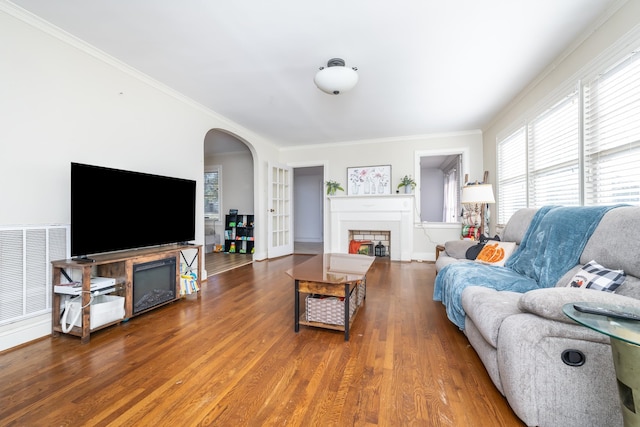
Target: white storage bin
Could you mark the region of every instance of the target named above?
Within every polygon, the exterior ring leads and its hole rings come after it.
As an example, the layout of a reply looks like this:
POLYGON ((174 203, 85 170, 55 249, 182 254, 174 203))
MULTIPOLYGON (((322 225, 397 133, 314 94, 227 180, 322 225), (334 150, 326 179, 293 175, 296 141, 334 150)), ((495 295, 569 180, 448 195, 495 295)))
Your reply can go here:
MULTIPOLYGON (((90 329, 94 329, 111 322, 123 319, 125 315, 124 302, 125 297, 110 295, 99 295, 92 298, 90 310, 90 329)), ((82 302, 80 298, 76 298, 68 303, 68 307, 64 314, 61 322, 63 328, 71 328, 67 325, 82 327, 82 302)))

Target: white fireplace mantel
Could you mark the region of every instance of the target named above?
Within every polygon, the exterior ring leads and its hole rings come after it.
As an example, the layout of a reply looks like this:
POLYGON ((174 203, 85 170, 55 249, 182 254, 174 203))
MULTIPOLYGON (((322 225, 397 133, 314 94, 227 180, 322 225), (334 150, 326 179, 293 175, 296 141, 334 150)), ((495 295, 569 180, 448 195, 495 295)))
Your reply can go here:
POLYGON ((330 251, 334 253, 348 253, 349 239, 349 230, 378 230, 390 232, 390 259, 396 261, 410 261, 413 248, 413 213, 414 199, 413 195, 380 195, 376 196, 329 196, 330 251))

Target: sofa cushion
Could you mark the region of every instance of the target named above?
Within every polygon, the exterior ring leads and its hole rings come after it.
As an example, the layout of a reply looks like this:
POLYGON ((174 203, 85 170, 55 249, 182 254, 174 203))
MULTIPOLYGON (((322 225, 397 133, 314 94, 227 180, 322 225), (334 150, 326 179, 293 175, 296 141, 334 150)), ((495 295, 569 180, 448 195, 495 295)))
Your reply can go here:
POLYGON ((436 272, 439 272, 447 266, 451 264, 462 263, 469 263, 473 262, 473 261, 465 259, 458 259, 447 255, 443 255, 441 254, 435 262, 436 272))
POLYGON ((616 289, 616 294, 626 296, 640 300, 640 280, 636 277, 631 276, 627 275, 625 282, 621 286, 616 289))
POLYGON ((516 247, 515 242, 488 241, 475 259, 476 262, 480 262, 486 264, 501 266, 504 266, 505 262, 514 251, 516 247))
POLYGON ((518 306, 518 302, 522 294, 517 292, 505 291, 499 291, 492 289, 479 286, 468 286, 462 293, 462 305, 467 316, 471 319, 478 330, 485 340, 495 348, 497 345, 499 328, 502 322, 505 318, 514 314, 522 313, 518 306))
POLYGON ((622 270, 628 275, 640 277, 640 264, 637 257, 640 252, 640 227, 638 227, 638 221, 640 214, 640 208, 625 206, 610 210, 603 217, 587 243, 580 257, 580 264, 585 264, 591 260, 596 260, 602 265, 608 268, 622 270))
POLYGON ((531 221, 537 210, 533 208, 524 208, 516 211, 511 217, 505 227, 500 237, 502 241, 511 241, 520 244, 531 222, 531 221))
POLYGON ((460 259, 466 259, 466 252, 469 248, 477 243, 476 241, 468 240, 454 240, 445 242, 445 251, 447 255, 453 258, 460 259))
POLYGON ((569 282, 567 286, 572 287, 585 288, 609 292, 614 292, 624 281, 627 275, 621 270, 614 270, 608 269, 597 263, 596 261, 592 260, 581 268, 573 277, 569 282))

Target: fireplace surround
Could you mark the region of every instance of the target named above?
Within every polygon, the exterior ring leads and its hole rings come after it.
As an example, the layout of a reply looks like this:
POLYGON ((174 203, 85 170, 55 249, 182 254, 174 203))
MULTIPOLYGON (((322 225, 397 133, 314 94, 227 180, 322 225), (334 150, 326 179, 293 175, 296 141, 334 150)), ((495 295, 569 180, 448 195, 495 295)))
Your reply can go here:
POLYGON ((391 261, 410 261, 413 248, 413 216, 414 195, 394 195, 362 196, 329 196, 329 204, 330 250, 334 253, 348 253, 349 237, 349 230, 381 230, 390 232, 389 254, 391 261))

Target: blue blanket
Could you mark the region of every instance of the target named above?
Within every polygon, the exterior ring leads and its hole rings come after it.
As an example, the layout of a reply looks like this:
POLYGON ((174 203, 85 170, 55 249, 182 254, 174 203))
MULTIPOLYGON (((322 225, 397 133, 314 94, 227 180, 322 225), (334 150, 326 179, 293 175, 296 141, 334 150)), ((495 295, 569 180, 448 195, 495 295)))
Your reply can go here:
POLYGON ((461 304, 462 291, 468 286, 481 286, 498 290, 508 290, 522 293, 533 289, 553 287, 566 272, 578 264, 580 256, 588 240, 604 214, 616 206, 570 207, 544 206, 536 212, 519 247, 506 262, 504 267, 491 266, 475 262, 450 264, 441 270, 436 277, 434 288, 434 300, 443 302, 450 320, 460 328, 464 329, 465 314, 461 304))

